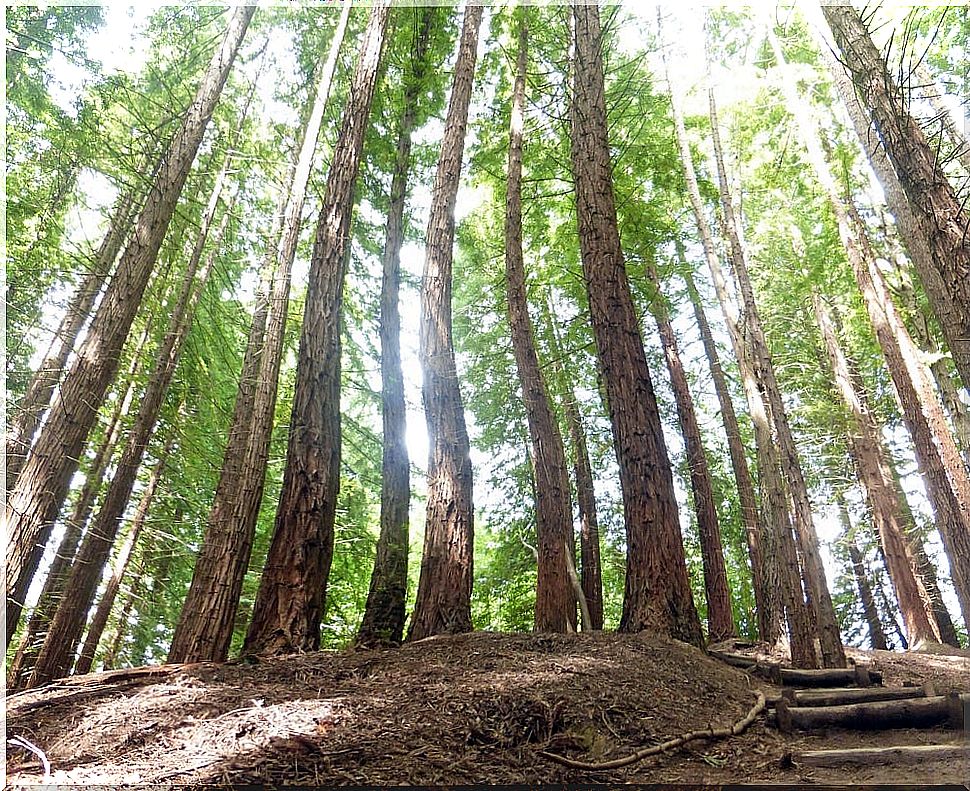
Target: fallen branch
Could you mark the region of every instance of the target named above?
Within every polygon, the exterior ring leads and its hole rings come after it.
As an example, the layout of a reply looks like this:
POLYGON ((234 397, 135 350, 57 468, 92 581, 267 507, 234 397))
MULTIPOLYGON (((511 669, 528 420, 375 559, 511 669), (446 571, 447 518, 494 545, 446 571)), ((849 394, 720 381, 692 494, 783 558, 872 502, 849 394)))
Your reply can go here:
POLYGON ((723 738, 744 732, 764 709, 766 704, 765 695, 759 690, 756 702, 746 716, 729 727, 719 728, 711 728, 689 732, 657 745, 642 749, 630 755, 600 763, 592 763, 574 760, 558 754, 540 750, 540 755, 550 760, 572 768, 596 771, 625 767, 638 762, 648 757, 674 749, 697 739, 723 738))
POLYGON ((44 772, 44 776, 43 780, 46 781, 50 778, 51 770, 51 765, 45 753, 25 738, 21 736, 15 736, 7 740, 7 744, 20 747, 35 755, 40 759, 44 772))

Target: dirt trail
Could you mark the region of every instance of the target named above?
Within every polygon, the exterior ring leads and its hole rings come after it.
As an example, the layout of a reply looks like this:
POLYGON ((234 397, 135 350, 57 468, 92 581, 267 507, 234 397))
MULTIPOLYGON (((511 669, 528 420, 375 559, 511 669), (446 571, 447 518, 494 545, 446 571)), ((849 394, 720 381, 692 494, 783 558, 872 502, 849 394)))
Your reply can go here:
MULTIPOLYGON (((763 715, 742 735, 715 741, 701 740, 627 768, 603 772, 577 770, 555 764, 539 755, 543 749, 586 761, 610 760, 697 728, 729 726, 750 711, 758 690, 778 692, 770 685, 682 643, 650 635, 585 634, 559 635, 477 633, 428 639, 396 649, 325 652, 246 663, 192 665, 157 674, 95 674, 7 699, 7 737, 24 737, 45 752, 53 770, 49 782, 68 784, 180 783, 289 783, 332 785, 612 782, 963 782, 970 779, 970 760, 946 766, 878 767, 810 771, 781 764, 789 750, 944 742, 962 735, 938 730, 860 734, 844 731, 787 737, 766 726, 763 715)), ((970 659, 965 657, 850 651, 853 658, 881 669, 886 686, 932 679, 937 688, 970 691, 970 659)), ((19 749, 8 749, 8 784, 38 783, 44 780, 38 759, 19 749)))

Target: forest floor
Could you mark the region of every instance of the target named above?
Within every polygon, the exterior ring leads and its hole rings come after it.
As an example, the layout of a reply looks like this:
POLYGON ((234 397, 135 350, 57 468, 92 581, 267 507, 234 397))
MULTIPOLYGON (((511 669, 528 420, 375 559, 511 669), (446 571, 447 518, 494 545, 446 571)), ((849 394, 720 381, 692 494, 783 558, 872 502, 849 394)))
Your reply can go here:
MULTIPOLYGON (((243 663, 201 664, 90 674, 7 698, 7 738, 23 737, 45 753, 52 771, 47 784, 148 784, 277 783, 315 785, 408 785, 613 782, 710 783, 738 782, 795 783, 963 783, 970 780, 970 759, 943 765, 808 770, 782 760, 790 750, 948 742, 967 735, 932 729, 861 733, 835 729, 816 735, 786 736, 767 726, 763 714, 742 734, 718 740, 700 740, 621 769, 594 771, 573 769, 548 760, 543 750, 585 761, 608 760, 695 729, 732 725, 752 708, 758 691, 778 691, 752 675, 728 666, 685 644, 656 636, 603 633, 568 635, 474 633, 433 638, 394 649, 329 651, 243 663)), ((970 691, 970 657, 849 650, 854 661, 882 670, 885 685, 933 681, 938 690, 970 691)), ((7 785, 44 783, 39 758, 8 745, 7 785)))

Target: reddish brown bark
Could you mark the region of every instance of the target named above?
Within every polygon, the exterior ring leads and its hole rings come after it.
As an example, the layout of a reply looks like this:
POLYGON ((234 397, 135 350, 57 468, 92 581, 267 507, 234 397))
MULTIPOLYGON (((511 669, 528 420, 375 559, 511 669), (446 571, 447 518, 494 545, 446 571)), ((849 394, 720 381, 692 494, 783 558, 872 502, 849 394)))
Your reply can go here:
POLYGON ((880 52, 873 43, 857 11, 850 6, 823 6, 822 11, 829 25, 845 65, 878 131, 879 140, 889 158, 912 213, 915 229, 929 250, 931 262, 918 255, 913 257, 928 297, 942 328, 955 364, 965 385, 970 382, 970 238, 967 233, 970 216, 949 182, 933 147, 929 145, 918 123, 907 111, 907 96, 895 83, 880 52))
POLYGON ((576 630, 576 602, 569 579, 567 549, 573 544, 570 490, 563 441, 541 370, 536 350, 534 329, 529 315, 522 235, 522 172, 524 115, 528 50, 528 24, 524 9, 519 9, 518 50, 512 100, 507 176, 505 232, 506 285, 509 322, 514 356, 527 418, 535 483, 538 568, 534 625, 536 631, 563 632, 576 630))
POLYGON ((722 422, 728 442, 729 453, 737 489, 743 527, 750 560, 759 636, 765 642, 776 642, 782 631, 781 620, 777 613, 773 623, 769 602, 774 593, 767 590, 768 585, 764 574, 760 538, 765 529, 759 510, 753 482, 740 432, 737 416, 711 330, 692 275, 688 271, 685 279, 689 296, 701 337, 715 389, 722 422))
POLYGON ((432 195, 432 202, 426 237, 426 251, 421 296, 420 355, 424 378, 422 394, 429 439, 429 450, 424 547, 416 601, 408 632, 408 639, 417 640, 440 633, 461 633, 472 629, 470 605, 473 570, 474 517, 470 449, 457 374, 452 333, 452 274, 454 231, 454 209, 459 186, 469 105, 474 78, 479 30, 483 12, 481 5, 466 5, 445 127, 432 195))
POLYGON ((647 274, 656 294, 652 309, 657 325, 658 333, 667 364, 686 453, 701 551, 706 599, 709 642, 721 642, 734 636, 735 632, 729 587, 718 518, 710 472, 700 428, 674 331, 662 293, 659 277, 651 265, 647 274))
POLYGON ((840 519, 843 529, 843 541, 847 548, 863 611, 863 615, 869 632, 871 649, 887 650, 888 644, 886 634, 881 622, 872 589, 869 582, 869 574, 865 564, 863 554, 859 549, 852 535, 853 531, 848 509, 843 495, 840 491, 835 494, 840 519))
POLYGON ((11 492, 27 458, 30 446, 46 411, 83 326, 89 317, 99 293, 130 228, 133 213, 135 194, 133 190, 126 193, 115 208, 108 231, 94 256, 90 271, 81 279, 50 344, 47 355, 33 376, 23 397, 16 407, 16 415, 8 432, 6 447, 6 491, 11 492))
POLYGON ((602 41, 598 6, 573 6, 574 31, 573 92, 571 107, 571 158, 576 191, 579 239, 593 330, 606 389, 623 496, 627 546, 627 569, 621 631, 653 629, 697 645, 704 641, 688 580, 670 464, 621 248, 613 191, 601 51, 602 41))
POLYGON ((264 284, 255 309, 244 357, 222 469, 190 586, 174 635, 168 658, 169 662, 224 661, 228 656, 244 579, 248 568, 257 520, 262 501, 270 448, 288 312, 292 268, 299 239, 303 210, 316 146, 352 4, 346 1, 335 27, 328 56, 319 73, 313 101, 303 129, 286 188, 281 194, 263 265, 264 284))
POLYGON ((131 238, 74 362, 64 380, 15 488, 8 498, 6 512, 8 539, 6 559, 6 591, 8 598, 33 574, 25 565, 34 544, 46 544, 54 520, 61 507, 103 397, 118 368, 120 352, 136 314, 184 183, 236 54, 256 7, 243 5, 233 12, 226 32, 205 73, 194 100, 169 147, 137 221, 131 238))
POLYGON ((333 550, 335 514, 340 481, 340 330, 344 276, 349 252, 355 184, 379 68, 390 8, 385 4, 374 5, 361 42, 360 53, 329 172, 312 253, 298 359, 286 465, 273 534, 244 647, 248 653, 286 653, 319 648, 321 620, 333 550))
POLYGON ((106 626, 123 578, 146 521, 173 442, 170 438, 158 459, 137 507, 127 536, 115 559, 110 577, 94 614, 90 621, 84 642, 74 668, 74 674, 78 675, 90 672, 96 652, 106 626))
POLYGON ((215 182, 194 243, 164 337, 157 351, 146 388, 141 397, 137 414, 101 507, 79 550, 75 567, 65 588, 64 596, 52 621, 28 684, 33 687, 69 672, 77 646, 81 639, 88 609, 92 605, 102 573, 117 535, 143 459, 156 425, 199 301, 215 262, 216 253, 230 213, 226 211, 213 248, 200 272, 199 265, 228 173, 228 158, 215 182))
POLYGON ((909 644, 915 646, 927 642, 937 642, 940 636, 935 633, 921 596, 915 571, 916 563, 906 540, 906 529, 900 509, 898 493, 894 491, 892 474, 888 464, 888 455, 881 440, 881 430, 871 410, 860 380, 841 347, 831 316, 820 295, 816 291, 813 295, 813 306, 837 390, 849 413, 852 430, 848 438, 850 449, 869 503, 874 525, 883 550, 887 568, 903 618, 909 644))
POLYGON ((404 216, 411 160, 412 135, 415 125, 418 99, 428 72, 427 54, 433 25, 437 12, 426 7, 422 12, 412 54, 412 67, 404 93, 404 107, 399 121, 396 157, 391 186, 383 256, 380 326, 383 443, 380 533, 365 611, 357 637, 358 644, 400 643, 404 635, 409 535, 410 463, 406 441, 406 406, 400 344, 401 322, 399 305, 400 283, 400 256, 404 238, 404 216))

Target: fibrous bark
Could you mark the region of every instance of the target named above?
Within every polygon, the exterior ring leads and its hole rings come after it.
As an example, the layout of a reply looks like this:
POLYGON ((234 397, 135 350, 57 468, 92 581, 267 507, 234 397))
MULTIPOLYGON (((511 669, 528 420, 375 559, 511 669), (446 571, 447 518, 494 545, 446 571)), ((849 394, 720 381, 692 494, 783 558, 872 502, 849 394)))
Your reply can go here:
POLYGON ((575 629, 576 603, 570 584, 568 564, 573 554, 566 549, 572 545, 572 515, 569 483, 563 441, 538 360, 534 329, 529 314, 522 234, 522 171, 524 114, 528 52, 528 33, 527 18, 522 8, 519 12, 518 52, 512 99, 505 222, 506 284, 509 322, 513 349, 528 425, 535 482, 538 568, 534 625, 536 631, 566 632, 575 629))
POLYGON ((606 388, 623 499, 627 544, 627 568, 621 631, 653 629, 697 645, 703 641, 699 620, 690 591, 670 465, 636 311, 631 295, 621 247, 613 192, 601 46, 602 40, 598 6, 576 5, 573 10, 575 40, 571 110, 571 155, 576 194, 581 256, 595 342, 606 388))
POLYGON ((859 14, 852 6, 825 5, 822 9, 842 57, 842 62, 851 74, 853 82, 874 123, 880 143, 887 153, 911 211, 916 231, 929 249, 931 262, 920 256, 914 258, 929 299, 938 318, 957 369, 966 387, 970 381, 970 237, 967 232, 970 222, 970 215, 949 182, 936 155, 916 121, 907 111, 905 94, 895 83, 881 54, 872 42, 859 14))
POLYGON ((287 185, 281 193, 263 264, 262 279, 247 342, 221 472, 192 579, 168 655, 169 662, 224 661, 228 655, 245 574, 248 567, 266 477, 289 304, 292 267, 298 244, 304 205, 317 142, 352 4, 347 0, 338 19, 327 58, 319 74, 311 107, 305 122, 295 159, 289 170, 287 185))
POLYGON ((480 5, 466 5, 451 94, 433 190, 428 226, 421 296, 420 355, 424 378, 422 394, 429 439, 425 539, 416 601, 407 637, 415 640, 441 633, 461 633, 472 629, 470 605, 473 570, 474 518, 470 448, 457 374, 452 333, 452 274, 454 231, 454 210, 460 178, 468 113, 475 70, 479 29, 484 10, 480 5))
POLYGON ((661 290, 661 283, 652 265, 648 270, 648 277, 656 292, 656 298, 652 306, 662 347, 665 354, 681 430, 684 440, 701 551, 707 608, 708 641, 714 643, 721 642, 735 635, 730 593, 712 481, 697 416, 675 334, 661 290))
POLYGON ((390 8, 385 2, 373 5, 361 42, 359 57, 329 172, 311 258, 296 375, 286 465, 273 533, 243 650, 250 653, 286 653, 319 648, 321 621, 333 551, 335 513, 340 481, 340 434, 341 322, 344 276, 350 252, 350 232, 356 180, 378 74, 390 8))
POLYGON ((396 157, 390 192, 382 266, 380 321, 383 438, 380 533, 365 611, 357 637, 358 644, 401 643, 404 631, 409 537, 410 463, 406 441, 406 404, 401 359, 400 274, 400 258, 404 237, 404 212, 408 189, 412 141, 418 101, 428 70, 427 53, 436 12, 428 7, 422 11, 412 54, 412 67, 404 93, 402 113, 398 123, 396 157))
POLYGON ((255 6, 241 6, 233 12, 225 34, 204 75, 196 95, 166 153, 125 250, 85 338, 51 408, 5 508, 8 539, 6 558, 6 595, 22 602, 21 590, 26 590, 33 572, 25 564, 35 544, 46 544, 54 520, 59 512, 103 397, 117 370, 121 350, 135 316, 181 192, 224 83, 255 10, 255 6))

